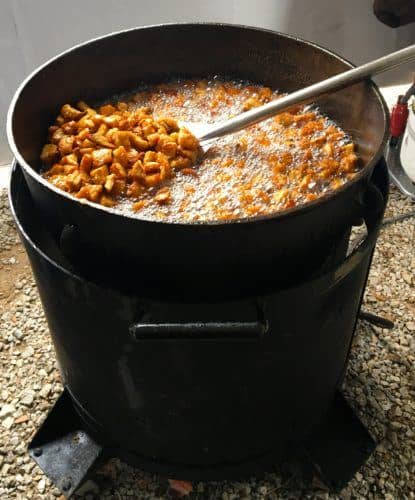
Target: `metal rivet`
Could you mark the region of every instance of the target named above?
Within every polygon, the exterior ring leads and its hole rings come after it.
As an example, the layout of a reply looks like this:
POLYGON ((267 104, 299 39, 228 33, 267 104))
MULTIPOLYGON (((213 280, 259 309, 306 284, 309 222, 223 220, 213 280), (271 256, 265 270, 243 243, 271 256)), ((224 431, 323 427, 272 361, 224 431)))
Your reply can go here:
POLYGON ((43 451, 41 448, 35 448, 33 452, 34 456, 38 457, 42 455, 43 451))
POLYGON ((67 491, 71 488, 72 484, 70 479, 64 479, 62 483, 62 490, 67 491))

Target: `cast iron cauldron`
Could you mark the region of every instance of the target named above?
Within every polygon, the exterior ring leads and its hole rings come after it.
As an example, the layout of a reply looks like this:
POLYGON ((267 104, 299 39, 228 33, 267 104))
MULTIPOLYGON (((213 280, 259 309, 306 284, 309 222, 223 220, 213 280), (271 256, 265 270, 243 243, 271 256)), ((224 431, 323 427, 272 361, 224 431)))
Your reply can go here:
POLYGON ((288 92, 321 80, 349 68, 351 64, 329 51, 294 37, 262 29, 220 24, 173 24, 140 28, 113 34, 82 44, 52 59, 29 76, 13 98, 8 117, 8 138, 15 156, 21 166, 36 204, 42 209, 45 222, 65 252, 84 274, 99 276, 103 279, 112 275, 110 282, 122 275, 122 284, 126 285, 125 272, 130 279, 127 286, 131 291, 141 287, 147 295, 181 295, 196 299, 211 296, 236 296, 303 279, 320 266, 351 222, 357 221, 364 211, 363 201, 373 170, 381 156, 387 132, 387 108, 375 85, 370 82, 360 83, 321 100, 319 106, 350 133, 358 146, 363 168, 356 178, 334 193, 296 209, 292 209, 270 216, 216 223, 183 224, 145 221, 133 216, 122 215, 115 210, 80 201, 52 186, 39 176, 39 154, 46 139, 48 125, 54 120, 62 104, 80 99, 92 102, 135 87, 142 82, 155 82, 176 76, 187 77, 204 77, 215 74, 251 80, 288 92))

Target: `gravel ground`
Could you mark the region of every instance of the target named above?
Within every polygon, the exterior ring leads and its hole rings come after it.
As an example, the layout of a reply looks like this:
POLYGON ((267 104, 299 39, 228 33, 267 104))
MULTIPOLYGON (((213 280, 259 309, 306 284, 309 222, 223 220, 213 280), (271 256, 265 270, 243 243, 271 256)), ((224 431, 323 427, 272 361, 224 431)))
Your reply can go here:
MULTIPOLYGON (((375 255, 365 298, 365 309, 392 319, 396 325, 392 331, 385 330, 360 322, 354 344, 344 388, 347 397, 379 444, 369 461, 339 495, 330 494, 318 480, 306 483, 299 476, 295 464, 279 468, 261 480, 253 479, 243 483, 228 482, 195 484, 193 493, 187 498, 230 499, 331 498, 407 499, 415 497, 415 255, 414 218, 387 225, 382 231, 375 255)), ((26 454, 26 444, 62 390, 47 326, 27 259, 17 238, 8 208, 5 192, 0 194, 0 413, 0 499, 53 498, 61 496, 26 454)), ((118 461, 113 461, 87 483, 79 497, 87 500, 136 498, 150 499, 171 497, 167 480, 132 469, 118 461)), ((413 210, 415 206, 392 189, 386 217, 390 217, 413 210)))

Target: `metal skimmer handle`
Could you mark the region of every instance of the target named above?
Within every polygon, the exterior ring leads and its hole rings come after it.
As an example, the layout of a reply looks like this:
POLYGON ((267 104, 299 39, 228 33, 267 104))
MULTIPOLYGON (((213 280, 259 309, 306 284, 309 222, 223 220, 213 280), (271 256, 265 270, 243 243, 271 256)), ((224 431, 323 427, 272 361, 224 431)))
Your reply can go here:
POLYGON ((300 104, 307 104, 324 95, 339 90, 377 74, 394 68, 400 65, 415 59, 415 44, 360 66, 339 74, 278 99, 270 102, 264 105, 253 109, 224 122, 214 126, 199 138, 201 142, 220 137, 235 132, 300 104))

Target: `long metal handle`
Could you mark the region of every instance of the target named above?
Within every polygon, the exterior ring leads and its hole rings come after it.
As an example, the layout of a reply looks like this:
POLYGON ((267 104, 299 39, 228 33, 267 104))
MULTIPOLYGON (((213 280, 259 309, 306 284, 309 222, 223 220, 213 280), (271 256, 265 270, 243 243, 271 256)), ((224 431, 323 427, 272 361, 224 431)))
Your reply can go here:
POLYGON ((214 322, 174 323, 147 324, 143 323, 134 324, 130 326, 130 333, 135 340, 140 341, 180 340, 195 341, 205 340, 226 341, 247 341, 258 340, 264 336, 268 328, 268 324, 259 321, 253 322, 214 322))
POLYGON ((200 141, 205 141, 223 136, 235 132, 300 104, 307 104, 315 100, 316 98, 341 89, 363 80, 368 77, 373 76, 384 71, 392 69, 400 65, 415 59, 415 44, 360 66, 334 76, 300 90, 294 92, 277 100, 272 101, 262 106, 252 109, 216 126, 212 127, 209 131, 199 138, 200 141))

